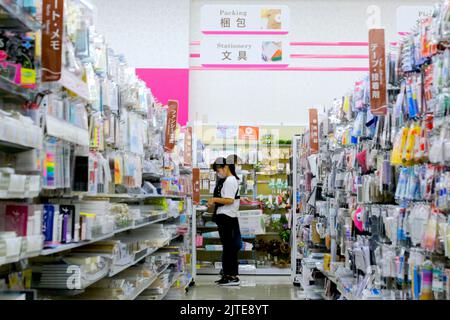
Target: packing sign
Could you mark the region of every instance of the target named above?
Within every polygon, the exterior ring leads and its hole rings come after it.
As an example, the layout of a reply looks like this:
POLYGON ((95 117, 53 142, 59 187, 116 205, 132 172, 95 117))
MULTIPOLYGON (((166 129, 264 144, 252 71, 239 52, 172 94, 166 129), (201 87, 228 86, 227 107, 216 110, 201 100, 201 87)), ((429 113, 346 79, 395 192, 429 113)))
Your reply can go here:
POLYGON ((201 16, 201 29, 203 34, 208 35, 224 35, 229 34, 252 35, 285 35, 289 33, 290 23, 290 12, 288 6, 272 5, 206 5, 202 7, 201 16))

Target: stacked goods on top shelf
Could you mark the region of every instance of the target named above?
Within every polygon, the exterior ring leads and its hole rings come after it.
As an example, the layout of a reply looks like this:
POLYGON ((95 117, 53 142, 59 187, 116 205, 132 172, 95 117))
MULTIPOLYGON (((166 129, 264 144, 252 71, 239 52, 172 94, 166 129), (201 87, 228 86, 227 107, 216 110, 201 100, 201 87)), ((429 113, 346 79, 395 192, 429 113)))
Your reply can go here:
POLYGON ((303 256, 299 270, 301 283, 306 287, 313 283, 320 284, 320 278, 313 277, 318 268, 326 278, 325 286, 327 298, 335 298, 339 295, 347 299, 394 299, 435 300, 450 299, 450 219, 450 182, 449 121, 450 111, 448 102, 450 53, 448 47, 448 2, 441 2, 433 16, 422 17, 416 30, 401 40, 398 52, 391 55, 389 74, 390 94, 388 109, 386 116, 373 116, 370 104, 371 82, 368 77, 357 83, 352 93, 335 102, 319 122, 319 154, 310 154, 309 137, 304 136, 296 156, 302 168, 297 185, 304 183, 305 187, 299 195, 301 203, 297 229, 299 249, 303 256))

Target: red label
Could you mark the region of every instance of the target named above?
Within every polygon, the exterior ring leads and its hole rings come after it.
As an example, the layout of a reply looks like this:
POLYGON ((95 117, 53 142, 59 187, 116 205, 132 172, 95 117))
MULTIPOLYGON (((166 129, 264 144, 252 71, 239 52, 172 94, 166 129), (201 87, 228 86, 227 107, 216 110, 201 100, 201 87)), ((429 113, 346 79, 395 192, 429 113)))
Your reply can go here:
POLYGON ((239 129, 239 139, 241 140, 245 140, 258 141, 259 139, 259 129, 258 127, 244 126, 240 126, 239 129))
POLYGON ((319 150, 319 134, 318 136, 319 130, 318 117, 318 113, 317 109, 309 109, 309 114, 310 130, 309 135, 310 133, 310 153, 313 154, 317 154, 319 150))
POLYGON ((188 167, 191 166, 192 166, 192 142, 193 128, 191 127, 187 127, 186 129, 184 143, 184 165, 188 167))
POLYGON ((62 52, 64 28, 63 26, 64 4, 64 0, 43 0, 42 25, 43 23, 42 38, 42 82, 52 82, 59 81, 61 77, 62 59, 62 52))
POLYGON ((200 203, 200 169, 198 168, 194 168, 193 171, 192 180, 193 178, 193 203, 197 205, 200 203))
POLYGON ((371 29, 369 32, 369 46, 370 90, 371 100, 370 98, 371 112, 373 115, 380 116, 386 115, 387 111, 387 95, 385 49, 385 33, 384 29, 371 29))
POLYGON ((169 100, 171 101, 168 102, 168 107, 166 127, 165 144, 165 151, 168 152, 172 152, 175 146, 176 140, 177 117, 178 113, 178 101, 169 100))

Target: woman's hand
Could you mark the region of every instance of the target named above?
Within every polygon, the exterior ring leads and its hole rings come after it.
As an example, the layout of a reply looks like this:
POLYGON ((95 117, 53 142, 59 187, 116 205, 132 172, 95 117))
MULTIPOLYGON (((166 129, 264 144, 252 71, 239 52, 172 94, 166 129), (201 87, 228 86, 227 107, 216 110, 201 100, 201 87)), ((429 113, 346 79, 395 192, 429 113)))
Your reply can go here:
POLYGON ((208 200, 207 206, 210 208, 212 208, 215 204, 214 198, 212 198, 208 200))

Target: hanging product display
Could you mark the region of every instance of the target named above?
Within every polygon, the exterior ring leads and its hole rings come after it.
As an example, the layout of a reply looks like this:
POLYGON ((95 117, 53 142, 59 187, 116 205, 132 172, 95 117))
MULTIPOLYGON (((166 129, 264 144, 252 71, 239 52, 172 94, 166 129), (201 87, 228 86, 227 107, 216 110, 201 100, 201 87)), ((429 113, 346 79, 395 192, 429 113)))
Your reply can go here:
POLYGON ((336 284, 336 292, 326 291, 329 297, 341 296, 347 299, 405 299, 428 300, 449 298, 448 285, 445 276, 449 272, 450 208, 450 159, 449 110, 448 99, 450 52, 446 46, 449 39, 446 33, 448 2, 442 2, 433 15, 421 18, 416 29, 400 41, 397 51, 389 55, 389 102, 386 115, 374 115, 369 95, 372 82, 365 78, 356 84, 352 93, 335 102, 325 113, 319 126, 319 154, 313 157, 316 148, 309 139, 311 132, 295 138, 297 211, 300 215, 295 214, 297 251, 294 256, 302 262, 293 269, 294 278, 308 289, 307 281, 314 282, 313 269, 319 270, 332 282, 336 284))

